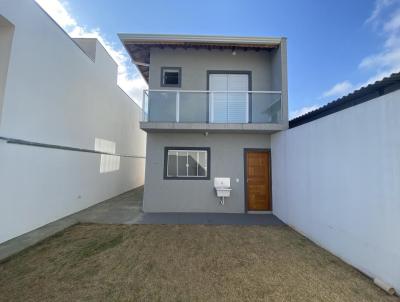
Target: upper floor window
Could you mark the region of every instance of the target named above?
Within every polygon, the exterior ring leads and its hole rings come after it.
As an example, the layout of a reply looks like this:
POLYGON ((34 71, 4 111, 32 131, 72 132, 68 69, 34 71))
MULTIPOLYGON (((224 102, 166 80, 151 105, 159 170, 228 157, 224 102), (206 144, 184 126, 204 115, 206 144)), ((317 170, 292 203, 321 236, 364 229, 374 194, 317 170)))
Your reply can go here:
POLYGON ((161 70, 161 86, 164 87, 180 87, 181 85, 181 68, 179 67, 162 67, 161 70))

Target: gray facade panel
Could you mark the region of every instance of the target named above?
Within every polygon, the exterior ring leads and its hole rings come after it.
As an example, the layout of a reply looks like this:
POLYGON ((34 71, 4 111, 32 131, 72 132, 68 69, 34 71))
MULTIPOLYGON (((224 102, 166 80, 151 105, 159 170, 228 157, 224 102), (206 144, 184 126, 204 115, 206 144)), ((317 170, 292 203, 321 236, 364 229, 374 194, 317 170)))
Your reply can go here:
MULTIPOLYGON (((204 91, 208 89, 208 73, 213 70, 221 70, 234 73, 240 71, 247 71, 251 76, 251 82, 248 89, 255 91, 282 91, 281 97, 282 103, 282 117, 276 116, 270 120, 266 121, 263 113, 267 107, 278 95, 250 94, 251 122, 256 123, 273 123, 281 119, 280 123, 287 128, 288 124, 287 66, 286 55, 286 40, 282 40, 279 48, 270 50, 255 51, 236 50, 233 56, 231 50, 217 50, 169 48, 151 48, 150 54, 149 81, 149 89, 178 90, 197 90, 204 91), (169 87, 161 87, 160 82, 162 67, 167 65, 181 67, 181 88, 169 87)), ((196 122, 201 121, 207 124, 208 116, 207 93, 186 93, 181 95, 181 115, 186 118, 180 122, 196 122)), ((153 114, 150 118, 158 122, 162 114, 161 120, 170 118, 164 121, 172 121, 175 113, 175 103, 172 99, 176 97, 174 92, 167 93, 151 92, 155 94, 161 94, 166 98, 171 98, 172 101, 166 100, 160 110, 153 107, 161 105, 154 103, 150 110, 153 114)))
POLYGON ((180 67, 182 68, 181 89, 186 90, 207 90, 207 70, 230 70, 234 71, 241 70, 251 71, 252 75, 252 89, 260 91, 263 90, 272 90, 273 83, 280 80, 280 73, 277 79, 273 79, 273 75, 271 72, 271 68, 272 53, 268 51, 250 51, 236 50, 236 55, 232 55, 232 50, 208 50, 202 49, 198 50, 192 49, 177 49, 167 48, 163 49, 157 48, 152 48, 150 55, 150 68, 149 89, 169 89, 160 85, 161 69, 165 65, 180 67))
POLYGON ((211 133, 207 136, 202 133, 148 133, 147 142, 146 176, 143 208, 145 212, 209 212, 232 213, 245 213, 244 180, 244 170, 243 153, 245 148, 270 148, 270 136, 265 134, 217 134, 211 133), (164 179, 164 147, 210 147, 211 168, 209 180, 180 180, 164 179), (213 186, 214 177, 231 177, 231 197, 227 198, 224 205, 220 205, 213 186))

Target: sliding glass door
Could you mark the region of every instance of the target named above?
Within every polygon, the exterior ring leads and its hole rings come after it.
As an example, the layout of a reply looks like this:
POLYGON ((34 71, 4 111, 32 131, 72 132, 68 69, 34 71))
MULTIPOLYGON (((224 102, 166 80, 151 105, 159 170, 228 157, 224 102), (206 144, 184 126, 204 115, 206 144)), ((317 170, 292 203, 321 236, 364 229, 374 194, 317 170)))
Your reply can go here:
POLYGON ((209 73, 209 88, 210 92, 209 101, 209 111, 210 115, 209 119, 211 123, 247 123, 249 114, 249 74, 209 73))

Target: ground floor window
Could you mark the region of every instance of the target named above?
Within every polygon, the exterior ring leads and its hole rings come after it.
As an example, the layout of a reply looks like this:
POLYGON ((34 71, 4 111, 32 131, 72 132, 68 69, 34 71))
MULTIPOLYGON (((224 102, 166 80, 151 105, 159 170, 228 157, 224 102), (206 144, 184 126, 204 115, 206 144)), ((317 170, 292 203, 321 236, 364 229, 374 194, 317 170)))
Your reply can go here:
POLYGON ((210 148, 188 147, 166 147, 164 157, 164 179, 210 179, 209 175, 210 171, 209 167, 210 159, 210 148))

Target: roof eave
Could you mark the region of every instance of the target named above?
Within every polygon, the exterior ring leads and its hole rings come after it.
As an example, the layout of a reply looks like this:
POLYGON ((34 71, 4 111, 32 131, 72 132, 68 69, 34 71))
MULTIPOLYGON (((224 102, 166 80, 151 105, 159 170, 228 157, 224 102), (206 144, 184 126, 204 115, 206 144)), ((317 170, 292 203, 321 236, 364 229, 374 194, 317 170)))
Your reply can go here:
POLYGON ((261 37, 250 37, 228 36, 218 36, 196 35, 180 35, 158 34, 147 34, 125 33, 119 33, 118 36, 132 60, 146 82, 148 82, 148 77, 142 72, 146 72, 146 68, 136 63, 148 63, 146 62, 135 62, 135 59, 128 47, 128 45, 135 45, 135 44, 147 47, 151 46, 153 44, 166 44, 182 46, 186 47, 190 44, 195 47, 242 47, 246 49, 250 48, 254 48, 258 50, 264 48, 278 48, 285 38, 261 37))
POLYGON ((229 43, 245 44, 264 45, 274 45, 278 46, 284 38, 264 37, 251 37, 229 36, 217 36, 195 35, 176 35, 154 34, 140 34, 122 33, 117 34, 123 43, 135 42, 138 43, 167 42, 171 43, 175 42, 180 43, 184 42, 201 43, 222 43, 220 44, 229 43))

